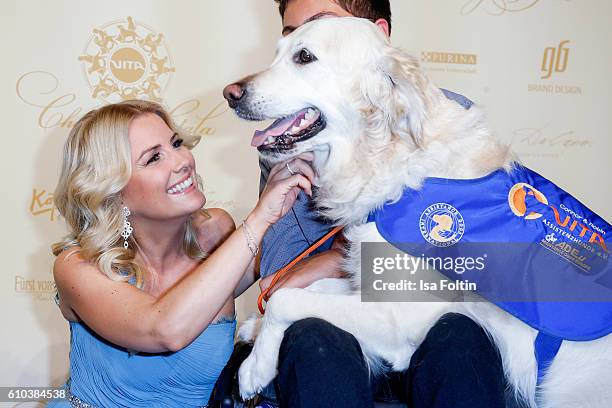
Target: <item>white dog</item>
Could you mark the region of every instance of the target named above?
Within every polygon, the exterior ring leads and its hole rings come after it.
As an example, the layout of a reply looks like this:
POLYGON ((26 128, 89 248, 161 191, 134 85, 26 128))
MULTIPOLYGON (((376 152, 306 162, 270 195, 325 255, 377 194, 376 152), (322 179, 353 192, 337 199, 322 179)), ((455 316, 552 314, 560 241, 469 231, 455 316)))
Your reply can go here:
POLYGON ((345 236, 351 244, 346 256, 345 268, 352 280, 324 279, 305 289, 280 289, 269 301, 263 321, 246 323, 239 332, 244 339, 252 339, 259 330, 252 353, 239 370, 240 391, 244 397, 251 397, 275 377, 279 350, 285 329, 297 320, 309 317, 321 318, 356 336, 372 370, 379 370, 383 360, 397 370, 407 369, 413 353, 437 319, 447 312, 463 312, 484 327, 500 351, 506 376, 516 391, 533 407, 612 407, 612 336, 608 335, 592 341, 578 342, 564 341, 540 385, 536 383, 537 363, 533 352, 537 331, 492 303, 410 302, 362 303, 360 293, 360 243, 385 241, 374 224, 365 222, 371 211, 399 198, 406 188, 419 189, 427 177, 470 179, 482 177, 500 169, 509 171, 515 160, 507 147, 493 138, 481 110, 476 107, 467 110, 449 99, 425 76, 416 59, 391 46, 379 28, 365 20, 350 18, 329 18, 306 24, 279 42, 277 55, 270 68, 226 88, 225 96, 239 116, 251 120, 277 119, 270 127, 254 136, 252 144, 271 162, 284 161, 306 151, 314 152, 314 166, 319 176, 319 188, 315 198, 323 214, 345 228, 345 236))

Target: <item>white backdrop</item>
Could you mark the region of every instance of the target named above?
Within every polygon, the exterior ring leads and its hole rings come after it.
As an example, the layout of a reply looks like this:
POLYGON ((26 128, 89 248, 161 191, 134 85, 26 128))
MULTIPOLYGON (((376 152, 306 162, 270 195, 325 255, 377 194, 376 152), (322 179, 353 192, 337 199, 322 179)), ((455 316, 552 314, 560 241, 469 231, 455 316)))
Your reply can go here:
MULTIPOLYGON (((223 86, 270 63, 281 27, 276 5, 272 0, 178 1, 149 0, 129 1, 25 0, 2 3, 0 43, 5 56, 1 67, 4 145, 1 165, 5 180, 2 220, 5 230, 2 246, 4 269, 0 283, 2 324, 0 386, 41 386, 62 384, 68 372, 69 328, 52 301, 53 288, 50 245, 64 233, 63 223, 54 209, 52 193, 57 179, 61 147, 74 121, 91 108, 107 102, 135 96, 160 99, 186 128, 203 136, 201 144, 194 150, 210 206, 221 206, 240 221, 255 203, 259 178, 256 153, 249 145, 253 130, 264 126, 238 120, 225 106, 221 93, 223 86)), ((424 66, 438 85, 463 94, 483 106, 497 135, 511 142, 525 164, 561 185, 608 221, 612 221, 610 181, 612 144, 607 127, 610 115, 612 54, 610 50, 612 3, 607 0, 392 0, 394 43, 421 57, 424 66)), ((255 310, 255 292, 251 291, 236 301, 240 318, 255 310)))

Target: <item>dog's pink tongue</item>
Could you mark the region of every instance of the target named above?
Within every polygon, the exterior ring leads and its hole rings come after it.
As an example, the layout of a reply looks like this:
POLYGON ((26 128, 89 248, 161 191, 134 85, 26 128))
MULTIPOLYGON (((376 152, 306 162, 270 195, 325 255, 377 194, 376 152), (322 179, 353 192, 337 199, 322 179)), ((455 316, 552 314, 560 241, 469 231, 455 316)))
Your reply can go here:
POLYGON ((268 136, 265 131, 255 130, 251 143, 251 146, 255 147, 259 147, 260 146, 264 143, 268 136))
POLYGON ((282 135, 284 133, 292 126, 299 114, 299 112, 292 115, 282 118, 277 119, 268 127, 262 131, 256 130, 254 134, 251 142, 251 146, 258 147, 265 143, 266 139, 270 136, 275 137, 282 135))

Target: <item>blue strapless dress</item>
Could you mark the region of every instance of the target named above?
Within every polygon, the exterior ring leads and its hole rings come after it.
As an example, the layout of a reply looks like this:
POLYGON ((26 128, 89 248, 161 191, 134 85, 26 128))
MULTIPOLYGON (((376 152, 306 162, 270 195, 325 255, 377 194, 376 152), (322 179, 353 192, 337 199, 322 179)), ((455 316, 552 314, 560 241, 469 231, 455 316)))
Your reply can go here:
MULTIPOLYGON (((82 323, 70 322, 71 336, 70 369, 70 393, 84 402, 101 408, 114 407, 200 407, 206 405, 218 377, 232 353, 236 320, 225 320, 210 325, 188 346, 181 351, 151 354, 146 353, 130 354, 126 349, 110 343, 99 336, 82 323)), ((51 402, 48 406, 55 408, 71 407, 67 400, 51 402)))

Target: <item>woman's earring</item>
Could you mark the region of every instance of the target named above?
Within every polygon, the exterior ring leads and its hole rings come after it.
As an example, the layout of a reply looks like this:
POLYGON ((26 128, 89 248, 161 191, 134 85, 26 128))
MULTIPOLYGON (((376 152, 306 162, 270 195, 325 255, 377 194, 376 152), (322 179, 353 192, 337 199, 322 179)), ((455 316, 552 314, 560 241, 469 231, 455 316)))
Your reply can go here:
POLYGON ((131 213, 129 209, 125 206, 123 208, 123 226, 122 230, 121 235, 124 239, 124 244, 123 242, 124 249, 128 249, 128 239, 132 233, 133 232, 133 228, 130 223, 128 219, 128 218, 131 213))

